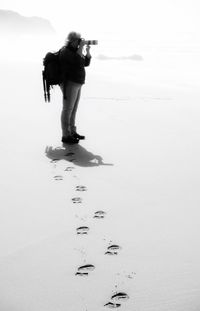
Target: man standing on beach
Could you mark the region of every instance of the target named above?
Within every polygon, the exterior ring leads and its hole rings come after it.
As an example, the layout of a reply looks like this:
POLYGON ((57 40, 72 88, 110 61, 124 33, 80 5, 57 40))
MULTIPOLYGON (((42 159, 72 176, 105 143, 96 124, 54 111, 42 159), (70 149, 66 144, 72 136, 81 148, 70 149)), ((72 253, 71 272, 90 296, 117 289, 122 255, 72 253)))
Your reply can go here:
POLYGON ((82 85, 85 83, 85 67, 90 65, 91 57, 90 50, 90 46, 86 44, 84 39, 82 39, 80 34, 76 32, 69 32, 65 45, 60 52, 60 58, 61 70, 62 82, 60 85, 63 95, 63 107, 61 115, 62 139, 63 143, 75 144, 79 142, 80 139, 85 139, 85 136, 79 135, 76 130, 75 120, 76 118, 76 114, 80 98, 82 85), (86 45, 86 53, 84 53, 83 47, 86 45))

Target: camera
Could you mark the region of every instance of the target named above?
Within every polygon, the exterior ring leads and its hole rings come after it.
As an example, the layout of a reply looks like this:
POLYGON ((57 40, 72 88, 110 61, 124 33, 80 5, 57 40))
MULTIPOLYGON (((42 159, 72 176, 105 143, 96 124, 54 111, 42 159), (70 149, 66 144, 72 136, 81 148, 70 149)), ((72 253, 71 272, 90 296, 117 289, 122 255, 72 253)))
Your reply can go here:
POLYGON ((98 40, 85 40, 85 44, 88 45, 97 45, 98 44, 98 40))

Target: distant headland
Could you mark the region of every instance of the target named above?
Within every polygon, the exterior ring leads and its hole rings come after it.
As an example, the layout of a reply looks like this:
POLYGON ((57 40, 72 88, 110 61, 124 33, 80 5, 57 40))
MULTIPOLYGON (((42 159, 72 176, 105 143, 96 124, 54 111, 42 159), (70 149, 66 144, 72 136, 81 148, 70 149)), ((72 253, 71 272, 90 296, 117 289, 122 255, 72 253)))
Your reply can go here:
POLYGON ((14 11, 8 10, 0 10, 0 34, 11 35, 55 35, 56 33, 55 29, 53 27, 48 19, 43 18, 35 16, 29 17, 24 16, 14 11))

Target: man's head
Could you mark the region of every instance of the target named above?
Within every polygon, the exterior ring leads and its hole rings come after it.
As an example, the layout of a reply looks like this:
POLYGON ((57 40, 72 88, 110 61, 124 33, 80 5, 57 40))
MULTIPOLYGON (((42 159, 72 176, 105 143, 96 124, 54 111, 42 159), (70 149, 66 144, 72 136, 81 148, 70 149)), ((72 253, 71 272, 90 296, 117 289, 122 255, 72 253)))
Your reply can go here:
POLYGON ((67 37, 67 44, 73 47, 74 48, 78 48, 79 44, 80 44, 81 34, 77 32, 70 32, 67 37))
POLYGON ((81 38, 81 34, 77 32, 70 32, 67 37, 68 41, 70 42, 81 38))

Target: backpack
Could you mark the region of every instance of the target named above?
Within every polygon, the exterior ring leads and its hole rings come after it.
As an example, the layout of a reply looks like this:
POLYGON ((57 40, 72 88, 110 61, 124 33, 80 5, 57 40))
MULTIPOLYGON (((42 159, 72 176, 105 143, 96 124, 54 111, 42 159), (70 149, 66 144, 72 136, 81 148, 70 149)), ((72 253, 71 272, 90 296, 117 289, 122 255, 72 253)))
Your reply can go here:
POLYGON ((53 88, 53 86, 58 85, 61 83, 61 69, 59 60, 60 50, 57 52, 48 52, 45 56, 43 60, 43 64, 44 68, 42 72, 43 82, 44 94, 45 102, 50 102, 50 88, 53 88))

